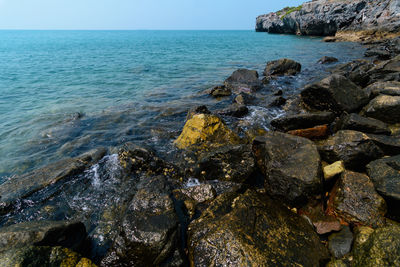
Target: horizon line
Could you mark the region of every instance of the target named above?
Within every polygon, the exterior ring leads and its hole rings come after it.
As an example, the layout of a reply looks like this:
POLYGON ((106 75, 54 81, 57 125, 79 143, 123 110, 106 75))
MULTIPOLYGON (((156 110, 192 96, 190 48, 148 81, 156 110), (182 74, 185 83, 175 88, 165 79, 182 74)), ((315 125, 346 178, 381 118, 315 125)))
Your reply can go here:
POLYGON ((254 30, 255 32, 255 29, 28 29, 30 28, 25 29, 21 28, 15 29, 9 28, 11 29, 3 28, 5 29, 0 28, 0 31, 249 31, 254 30))

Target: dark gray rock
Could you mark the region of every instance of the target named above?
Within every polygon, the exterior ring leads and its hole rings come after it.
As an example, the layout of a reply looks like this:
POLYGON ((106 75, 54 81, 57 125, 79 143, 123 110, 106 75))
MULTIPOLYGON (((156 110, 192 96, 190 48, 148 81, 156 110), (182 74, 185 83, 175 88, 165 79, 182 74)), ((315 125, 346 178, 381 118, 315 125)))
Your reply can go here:
POLYGON ((228 78, 226 79, 224 83, 226 88, 231 90, 236 93, 244 92, 245 93, 251 93, 256 91, 262 88, 264 86, 259 78, 257 71, 253 70, 241 69, 234 71, 232 75, 228 78))
POLYGON ((333 136, 319 143, 318 148, 322 158, 327 162, 331 163, 342 160, 347 168, 356 170, 363 169, 366 164, 373 160, 380 158, 384 155, 383 151, 365 134, 357 131, 346 130, 339 131, 333 136))
POLYGON ((318 60, 318 63, 322 64, 326 64, 338 62, 338 59, 334 57, 326 56, 322 57, 322 58, 318 60))
POLYGON ((387 155, 396 155, 400 154, 400 140, 399 136, 389 136, 383 135, 367 134, 367 135, 376 145, 380 147, 383 152, 387 155))
POLYGON ((234 103, 241 105, 247 105, 251 104, 255 101, 255 97, 249 94, 245 93, 241 93, 237 95, 234 100, 234 103))
POLYGON ((281 59, 268 62, 263 73, 266 77, 273 76, 274 76, 295 75, 301 71, 301 64, 293 60, 285 58, 281 59))
POLYGON ((188 111, 186 118, 186 121, 192 118, 194 115, 199 114, 211 114, 211 113, 205 105, 199 105, 201 106, 197 106, 192 108, 188 111))
POLYGON ((353 130, 362 132, 366 133, 379 134, 390 135, 391 131, 386 123, 376 119, 364 117, 359 115, 355 113, 346 114, 341 117, 339 121, 336 125, 338 130, 353 130))
POLYGON ((380 95, 370 101, 370 103, 362 109, 362 114, 369 117, 375 118, 388 123, 396 123, 400 122, 400 96, 380 95))
POLYGON ((219 97, 230 96, 232 93, 231 89, 226 87, 225 85, 221 85, 213 88, 210 93, 213 97, 219 97))
POLYGON ((331 73, 341 75, 347 78, 353 82, 354 83, 362 87, 365 87, 369 82, 370 84, 370 76, 367 72, 372 69, 375 65, 369 61, 365 60, 355 60, 350 62, 342 64, 330 70, 331 73))
POLYGON ((278 96, 278 97, 273 98, 271 102, 268 106, 271 107, 279 107, 285 104, 287 100, 283 97, 282 96, 278 96))
POLYGON ((242 117, 248 114, 249 110, 248 110, 247 106, 239 104, 232 104, 226 108, 216 112, 221 115, 223 115, 237 117, 242 117))
POLYGON ((319 110, 327 110, 339 113, 345 111, 350 113, 358 110, 368 103, 369 98, 365 91, 343 76, 334 74, 318 82, 305 86, 304 90, 301 92, 301 96, 303 103, 312 108, 319 110))
POLYGON ((389 60, 385 61, 382 62, 370 69, 367 73, 369 77, 369 84, 371 84, 378 81, 400 81, 400 55, 397 55, 397 56, 389 60))
POLYGON ((348 226, 344 226, 342 230, 340 232, 331 234, 329 237, 329 249, 332 255, 335 257, 340 259, 351 251, 351 249, 353 241, 353 234, 348 226))
POLYGON ((400 155, 398 156, 380 159, 372 162, 367 165, 367 172, 373 183, 378 193, 385 197, 400 201, 400 155))
POLYGON ((329 257, 326 249, 320 242, 318 237, 306 220, 293 213, 281 204, 270 199, 267 195, 248 190, 242 196, 235 193, 221 195, 215 199, 201 217, 189 224, 188 244, 189 256, 191 266, 274 266, 278 263, 283 266, 317 266, 329 257))
POLYGON ((374 98, 381 94, 386 95, 396 96, 400 96, 400 82, 393 81, 390 81, 386 82, 377 82, 370 85, 366 88, 365 89, 370 96, 370 98, 374 98))
POLYGON ((373 47, 368 49, 367 49, 365 53, 364 54, 365 57, 375 57, 378 59, 383 60, 387 60, 391 58, 391 53, 383 48, 379 48, 373 47))
POLYGON ((271 125, 277 129, 285 131, 300 129, 310 128, 319 125, 328 124, 332 122, 336 117, 334 113, 330 112, 316 112, 314 113, 305 113, 280 117, 271 121, 271 125))
POLYGON ((348 171, 344 171, 331 193, 327 208, 334 211, 335 215, 350 223, 359 223, 376 227, 384 224, 384 216, 386 213, 386 204, 383 198, 375 191, 374 186, 369 177, 364 174, 348 171))
POLYGON ((320 157, 316 147, 313 142, 305 138, 295 136, 278 132, 267 132, 264 136, 255 138, 253 142, 253 151, 258 165, 265 177, 265 188, 269 195, 275 198, 283 200, 289 204, 297 206, 303 204, 312 196, 320 194, 322 189, 322 173, 320 157))

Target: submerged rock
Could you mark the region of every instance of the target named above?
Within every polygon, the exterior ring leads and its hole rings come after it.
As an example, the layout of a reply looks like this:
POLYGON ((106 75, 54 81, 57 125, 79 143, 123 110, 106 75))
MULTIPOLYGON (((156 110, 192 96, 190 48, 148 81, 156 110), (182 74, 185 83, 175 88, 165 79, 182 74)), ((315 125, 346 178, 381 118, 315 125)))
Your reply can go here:
POLYGON ((362 114, 388 123, 400 123, 400 96, 380 95, 375 98, 363 109, 362 114))
POLYGON ((230 89, 234 92, 238 93, 242 92, 249 93, 255 92, 263 87, 261 80, 259 80, 259 76, 257 71, 253 70, 241 69, 234 71, 232 75, 228 78, 226 79, 224 83, 226 88, 230 89))
POLYGON ((245 266, 250 264, 256 266, 274 266, 278 265, 287 266, 319 266, 329 257, 326 249, 320 242, 318 237, 306 220, 288 210, 280 204, 270 199, 266 195, 262 195, 253 191, 246 191, 243 195, 231 194, 225 194, 218 197, 200 217, 189 225, 189 237, 188 245, 190 262, 191 266, 245 266))
POLYGON ((230 96, 232 93, 231 89, 225 86, 226 85, 221 85, 213 88, 210 93, 213 97, 219 97, 230 96))
POLYGON ((328 124, 332 122, 335 118, 334 113, 330 112, 317 112, 313 113, 305 113, 293 115, 289 115, 277 118, 272 120, 271 123, 272 126, 280 130, 286 131, 293 130, 309 128, 319 125, 328 124))
POLYGON ((336 113, 340 113, 344 111, 349 112, 357 111, 367 104, 369 99, 367 93, 348 79, 340 75, 334 74, 318 82, 305 86, 304 90, 301 93, 301 100, 309 107, 319 110, 328 110, 336 113))
POLYGON ((205 149, 211 147, 217 147, 229 144, 237 144, 241 141, 238 135, 228 128, 224 122, 218 117, 214 115, 206 114, 197 114, 190 118, 186 123, 181 134, 175 142, 174 142, 177 147, 181 149, 186 149, 194 147, 196 148, 205 149))
POLYGON ((234 100, 234 103, 241 105, 247 105, 251 104, 255 101, 255 97, 249 94, 245 93, 241 93, 237 95, 234 100))
POLYGON ((263 73, 266 76, 276 76, 291 75, 295 75, 301 71, 301 64, 293 60, 285 58, 281 59, 268 62, 263 73))
POLYGON ((273 98, 269 105, 267 106, 272 107, 279 107, 285 104, 287 100, 283 97, 282 96, 278 96, 274 98, 273 98))
POLYGON ((322 58, 318 60, 318 63, 322 64, 326 64, 331 63, 338 62, 338 59, 334 57, 326 56, 322 57, 322 58))
POLYGON ((333 136, 319 143, 318 148, 322 158, 326 161, 330 163, 342 160, 346 167, 352 169, 363 169, 365 165, 371 161, 382 157, 384 154, 380 148, 365 134, 360 132, 349 130, 340 130, 333 136))
POLYGON ((265 176, 265 188, 268 193, 275 198, 282 199, 292 205, 300 205, 305 203, 309 197, 322 193, 322 178, 321 161, 316 147, 312 141, 304 138, 278 132, 267 132, 264 136, 255 138, 253 142, 253 152, 256 158, 257 164, 265 176))
POLYGON ((337 182, 334 189, 332 190, 328 205, 330 210, 337 216, 342 218, 346 221, 352 223, 360 223, 366 225, 370 225, 376 227, 384 224, 384 216, 386 212, 386 204, 383 198, 377 194, 371 181, 366 175, 359 173, 348 171, 342 173, 341 177, 337 182))
POLYGON ((338 129, 343 130, 353 130, 362 132, 366 133, 379 134, 391 135, 391 131, 386 123, 376 119, 361 116, 355 113, 350 113, 352 114, 347 114, 341 117, 339 121, 336 125, 338 129))
POLYGON ((247 107, 248 106, 237 104, 233 104, 229 106, 228 107, 217 112, 218 114, 230 116, 237 117, 242 117, 248 114, 249 110, 247 107))

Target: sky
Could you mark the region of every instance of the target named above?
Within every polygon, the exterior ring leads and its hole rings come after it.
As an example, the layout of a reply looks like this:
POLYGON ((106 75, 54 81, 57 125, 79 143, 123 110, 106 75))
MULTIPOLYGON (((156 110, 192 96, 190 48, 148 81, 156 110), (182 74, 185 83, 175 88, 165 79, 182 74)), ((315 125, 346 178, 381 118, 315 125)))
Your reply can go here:
POLYGON ((181 0, 0 0, 0 29, 91 29, 95 30, 108 29, 133 30, 217 30, 254 29, 256 16, 281 9, 287 6, 298 6, 305 0, 181 0))

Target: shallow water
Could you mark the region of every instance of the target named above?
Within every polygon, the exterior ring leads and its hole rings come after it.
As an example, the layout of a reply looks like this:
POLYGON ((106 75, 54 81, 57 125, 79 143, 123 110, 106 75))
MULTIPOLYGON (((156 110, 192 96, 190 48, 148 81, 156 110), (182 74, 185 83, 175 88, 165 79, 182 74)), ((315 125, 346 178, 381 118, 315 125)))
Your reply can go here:
MULTIPOLYGON (((323 75, 324 67, 315 63, 322 56, 335 56, 342 62, 361 57, 363 50, 355 43, 324 43, 318 38, 266 34, 249 31, 0 31, 0 182, 15 174, 26 172, 62 158, 74 156, 97 146, 116 146, 128 141, 148 143, 159 150, 168 151, 171 143, 182 127, 187 109, 197 104, 206 104, 212 109, 218 109, 232 99, 220 101, 199 93, 220 83, 237 68, 252 68, 261 72, 267 61, 283 57, 293 58, 303 64, 303 72, 294 78, 286 78, 273 83, 265 91, 284 88, 285 95, 292 94, 317 75, 323 75)), ((251 107, 251 114, 243 119, 248 124, 255 122, 267 128, 270 119, 283 114, 281 110, 262 107, 251 107)))

